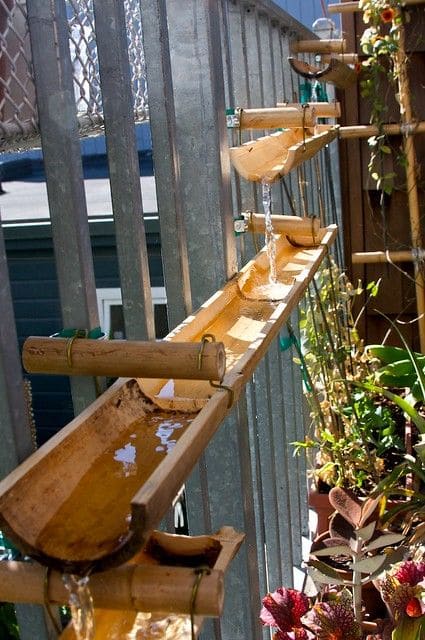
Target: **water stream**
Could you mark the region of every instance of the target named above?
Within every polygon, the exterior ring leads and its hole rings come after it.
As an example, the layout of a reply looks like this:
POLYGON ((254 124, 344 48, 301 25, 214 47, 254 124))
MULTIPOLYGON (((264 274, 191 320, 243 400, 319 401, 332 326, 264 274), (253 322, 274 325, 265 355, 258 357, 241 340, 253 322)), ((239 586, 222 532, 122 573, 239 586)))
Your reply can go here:
POLYGON ((63 574, 63 581, 69 593, 69 604, 76 640, 92 640, 94 637, 94 613, 93 600, 90 592, 89 583, 89 576, 82 577, 70 574, 63 574))
POLYGON ((265 239, 267 254, 269 261, 270 270, 269 275, 269 284, 277 284, 276 259, 276 239, 275 239, 272 221, 271 186, 268 182, 262 182, 262 198, 265 220, 265 239))

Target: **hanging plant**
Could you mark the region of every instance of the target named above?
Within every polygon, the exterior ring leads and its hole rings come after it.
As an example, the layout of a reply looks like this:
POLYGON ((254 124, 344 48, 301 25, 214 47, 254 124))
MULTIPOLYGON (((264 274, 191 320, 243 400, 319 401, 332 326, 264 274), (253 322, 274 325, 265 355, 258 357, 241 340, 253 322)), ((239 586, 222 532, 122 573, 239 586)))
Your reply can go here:
MULTIPOLYGON (((392 89, 397 100, 398 58, 400 38, 400 32, 403 23, 400 9, 401 3, 395 0, 360 0, 360 7, 363 12, 363 21, 367 26, 360 40, 361 51, 366 57, 362 62, 364 77, 360 82, 361 96, 369 100, 371 108, 370 123, 376 125, 378 129, 378 134, 370 137, 368 142, 371 152, 368 167, 370 175, 377 182, 377 188, 388 194, 392 193, 395 172, 384 173, 384 158, 392 153, 385 134, 382 129, 387 120, 388 102, 383 89, 385 80, 392 89)), ((401 155, 399 160, 403 161, 401 155)))

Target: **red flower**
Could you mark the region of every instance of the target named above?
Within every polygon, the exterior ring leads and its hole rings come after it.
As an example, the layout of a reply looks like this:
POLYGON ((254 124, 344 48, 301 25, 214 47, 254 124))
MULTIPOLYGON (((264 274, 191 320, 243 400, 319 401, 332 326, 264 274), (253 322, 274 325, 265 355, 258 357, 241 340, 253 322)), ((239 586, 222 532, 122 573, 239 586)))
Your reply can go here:
POLYGON ((395 10, 390 7, 386 7, 388 8, 383 9, 380 14, 381 20, 385 23, 391 23, 393 20, 395 16, 395 10))
POLYGON ((308 640, 310 636, 302 626, 301 617, 308 611, 309 605, 308 598, 302 593, 293 589, 288 589, 281 587, 274 592, 265 596, 262 601, 263 605, 260 615, 260 619, 263 625, 274 627, 278 629, 274 637, 277 640, 291 640, 292 637, 298 640, 308 640))
POLYGON ((412 618, 416 618, 421 616, 423 612, 421 604, 418 598, 414 597, 407 602, 405 610, 407 615, 412 618))

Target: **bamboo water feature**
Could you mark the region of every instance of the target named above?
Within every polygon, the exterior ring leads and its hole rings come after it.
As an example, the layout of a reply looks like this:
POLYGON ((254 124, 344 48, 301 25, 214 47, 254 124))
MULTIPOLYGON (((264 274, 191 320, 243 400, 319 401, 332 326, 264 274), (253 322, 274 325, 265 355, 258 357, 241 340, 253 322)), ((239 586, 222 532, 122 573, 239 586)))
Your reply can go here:
POLYGON ((357 80, 357 75, 352 67, 349 66, 339 59, 331 57, 323 68, 311 65, 303 61, 291 56, 288 59, 292 69, 299 75, 309 80, 316 80, 323 83, 329 83, 333 84, 340 89, 345 89, 353 85, 357 80))
POLYGON ((275 133, 249 141, 239 146, 230 149, 230 159, 237 172, 247 180, 251 181, 272 183, 278 180, 303 163, 314 156, 320 149, 337 137, 337 129, 328 126, 327 130, 316 134, 308 129, 297 128, 275 133))
POLYGON ((282 234, 276 237, 276 271, 283 293, 279 300, 255 296, 256 289, 268 283, 269 267, 264 250, 217 293, 166 338, 171 342, 200 343, 207 333, 223 343, 226 353, 226 371, 221 385, 202 380, 130 378, 120 379, 80 415, 58 433, 0 483, 0 529, 25 552, 41 563, 56 569, 82 575, 118 566, 132 557, 145 543, 151 530, 159 523, 183 483, 279 330, 297 304, 336 235, 336 227, 328 227, 310 235, 310 248, 295 246, 282 234))

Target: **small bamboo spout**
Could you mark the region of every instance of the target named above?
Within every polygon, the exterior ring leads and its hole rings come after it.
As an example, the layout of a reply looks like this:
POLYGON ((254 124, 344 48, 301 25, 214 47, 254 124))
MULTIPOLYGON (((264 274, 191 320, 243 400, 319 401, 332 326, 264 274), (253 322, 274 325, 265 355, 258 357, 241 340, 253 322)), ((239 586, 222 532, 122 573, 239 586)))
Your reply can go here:
MULTIPOLYGON (((295 216, 283 215, 272 215, 271 217, 274 233, 283 234, 296 237, 299 236, 314 238, 318 235, 320 228, 320 222, 318 218, 311 217, 307 218, 303 218, 295 216)), ((245 215, 247 216, 248 229, 255 232, 264 233, 265 223, 265 218, 264 214, 250 213, 245 215)))
POLYGON ((225 372, 226 362, 225 350, 222 342, 213 342, 209 341, 180 343, 167 341, 155 341, 147 342, 118 340, 104 341, 85 339, 68 340, 60 338, 30 337, 24 342, 22 358, 25 369, 31 373, 46 373, 72 375, 86 375, 120 377, 168 378, 198 380, 222 380, 225 372))

